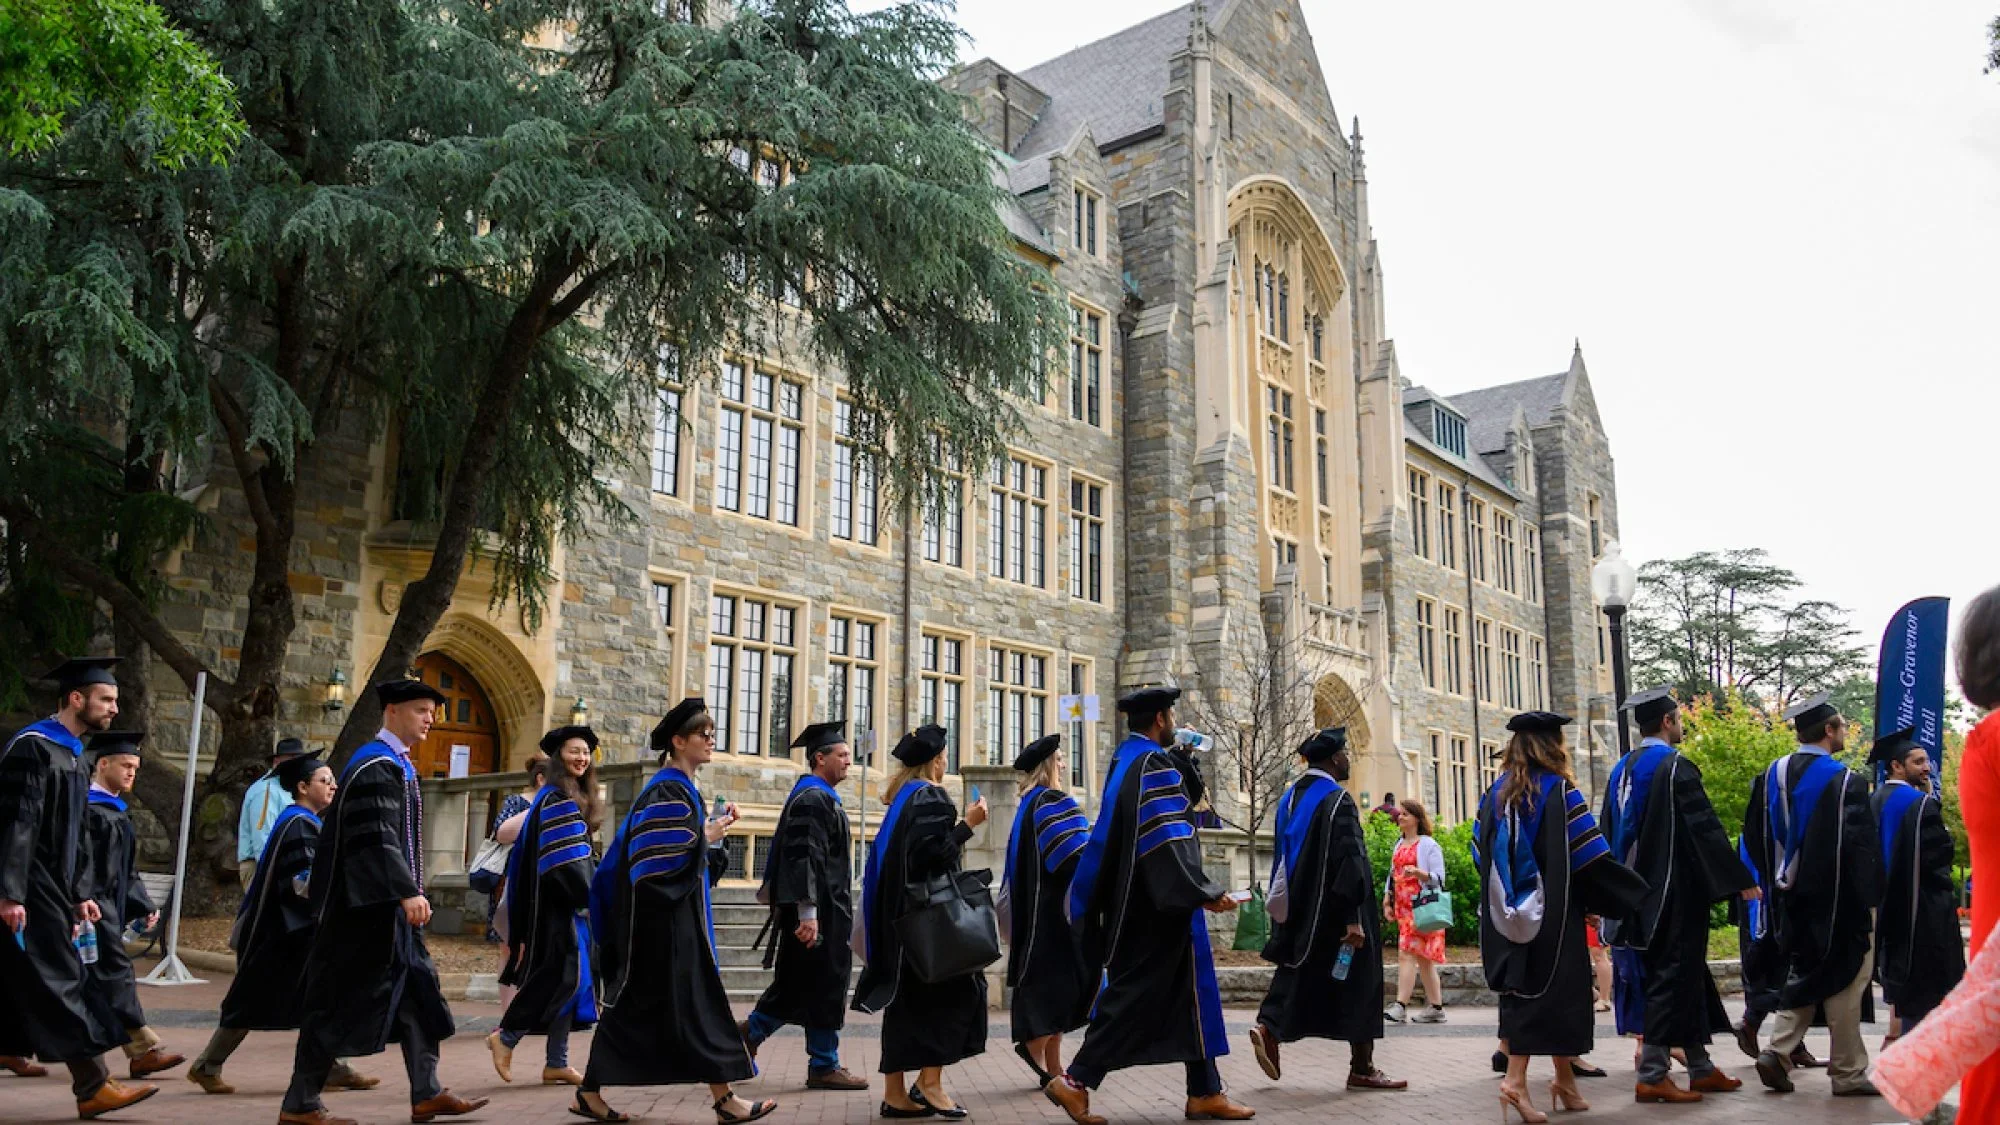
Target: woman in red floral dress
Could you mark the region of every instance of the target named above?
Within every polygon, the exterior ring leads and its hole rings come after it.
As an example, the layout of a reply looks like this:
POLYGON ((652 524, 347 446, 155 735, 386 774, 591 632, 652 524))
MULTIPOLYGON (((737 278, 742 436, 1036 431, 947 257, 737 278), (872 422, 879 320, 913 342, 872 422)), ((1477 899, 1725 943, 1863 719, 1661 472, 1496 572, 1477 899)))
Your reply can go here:
POLYGON ((1444 887, 1445 869, 1442 850, 1432 835, 1432 822, 1422 803, 1410 798, 1401 801, 1402 815, 1399 819, 1402 836, 1393 853, 1391 875, 1384 889, 1384 916, 1397 921, 1399 961, 1397 999, 1383 1014, 1391 1022, 1439 1023, 1444 1021, 1439 967, 1446 959, 1446 931, 1427 933, 1416 930, 1413 920, 1413 901, 1421 889, 1444 887), (1406 1014, 1420 973, 1429 1007, 1413 1017, 1406 1014))

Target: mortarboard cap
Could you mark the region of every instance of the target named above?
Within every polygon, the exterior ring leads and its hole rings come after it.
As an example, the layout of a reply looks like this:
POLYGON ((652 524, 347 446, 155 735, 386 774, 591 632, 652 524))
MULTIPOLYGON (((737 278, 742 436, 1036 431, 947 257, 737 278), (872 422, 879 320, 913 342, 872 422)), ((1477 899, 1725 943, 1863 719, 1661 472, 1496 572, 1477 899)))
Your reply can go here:
POLYGON ((1677 709, 1678 704, 1670 687, 1657 687, 1633 694, 1627 698, 1622 709, 1631 712, 1635 721, 1643 728, 1652 724, 1677 709))
POLYGON ((1824 724, 1839 713, 1837 708, 1829 702, 1830 696, 1826 693, 1820 693, 1794 705, 1784 713, 1784 719, 1792 724, 1797 732, 1814 726, 1824 724))
POLYGON ((420 699, 428 699, 439 705, 446 703, 446 696, 436 688, 418 679, 397 679, 377 683, 375 687, 378 697, 385 706, 407 703, 420 699))
POLYGON ((1921 748, 1914 738, 1915 728, 1908 728, 1885 735, 1876 740, 1871 749, 1868 760, 1871 763, 1879 762, 1885 765, 1902 760, 1913 750, 1921 748))
POLYGON ((317 752, 309 754, 303 754, 283 760, 275 768, 275 773, 284 791, 289 795, 296 796, 297 786, 311 779, 321 768, 328 768, 317 752))
POLYGON ((121 754, 135 756, 141 756, 140 744, 146 739, 143 731, 102 731, 90 736, 86 751, 95 759, 121 754))
POLYGON ((1180 688, 1165 686, 1151 686, 1138 689, 1120 698, 1117 704, 1118 712, 1135 715, 1153 715, 1172 707, 1181 695, 1180 688))
POLYGON ((1055 753, 1060 743, 1060 734, 1049 734, 1030 743, 1022 749, 1012 764, 1012 768, 1016 771, 1026 773, 1035 770, 1055 753))
POLYGON ((582 739, 594 753, 599 748, 599 738, 591 727, 584 725, 565 725, 553 729, 544 735, 538 743, 538 747, 543 754, 553 757, 559 754, 564 744, 573 739, 582 739))
POLYGON ((305 745, 301 739, 294 737, 287 737, 277 741, 271 756, 275 760, 300 755, 306 752, 305 745))
POLYGON ((92 685, 101 684, 115 686, 117 681, 110 670, 121 661, 119 657, 86 657, 67 660, 46 674, 43 678, 55 683, 59 692, 65 695, 92 685))
POLYGON ((892 752, 892 756, 907 766, 918 766, 928 763, 944 751, 948 736, 944 727, 934 724, 925 724, 902 738, 892 752))
POLYGON ((809 757, 816 752, 823 751, 847 741, 844 721, 829 721, 807 725, 791 743, 791 747, 804 749, 809 757))
POLYGON ((1347 733, 1345 727, 1334 727, 1320 730, 1305 740, 1298 749, 1298 754, 1309 762, 1317 762, 1329 759, 1347 748, 1347 733))
POLYGON ((1558 733, 1562 727, 1574 722, 1571 717, 1550 711, 1530 711, 1516 714, 1507 721, 1506 729, 1511 732, 1525 732, 1558 733))
POLYGON ((649 741, 650 747, 655 753, 664 754, 671 750, 673 737, 686 733, 691 723, 699 717, 706 716, 708 711, 704 698, 690 697, 683 700, 669 711, 652 730, 649 741))

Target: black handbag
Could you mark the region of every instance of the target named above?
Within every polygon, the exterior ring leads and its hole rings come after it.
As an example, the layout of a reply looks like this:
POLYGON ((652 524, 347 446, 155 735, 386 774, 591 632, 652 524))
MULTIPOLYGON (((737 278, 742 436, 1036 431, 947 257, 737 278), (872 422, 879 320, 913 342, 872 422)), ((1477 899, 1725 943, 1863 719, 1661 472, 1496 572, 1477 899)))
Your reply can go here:
POLYGON ((996 912, 989 887, 991 872, 982 870, 935 876, 908 888, 913 906, 894 922, 903 953, 913 971, 923 982, 935 984, 981 971, 1001 958, 996 912))

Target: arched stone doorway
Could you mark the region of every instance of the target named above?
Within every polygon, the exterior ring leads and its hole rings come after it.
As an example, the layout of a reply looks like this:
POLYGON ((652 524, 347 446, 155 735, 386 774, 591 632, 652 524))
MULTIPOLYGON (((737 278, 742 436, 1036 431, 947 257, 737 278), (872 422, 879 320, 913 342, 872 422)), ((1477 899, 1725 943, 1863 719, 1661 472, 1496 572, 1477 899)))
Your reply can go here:
POLYGON ((495 772, 498 757, 499 727, 485 689, 461 664, 440 652, 432 651, 419 656, 413 668, 421 679, 447 697, 429 734, 412 756, 420 778, 450 777, 453 758, 463 749, 466 760, 465 771, 468 776, 495 772))
POLYGON ((467 613, 450 613, 438 625, 427 640, 426 653, 439 653, 460 665, 481 688, 490 706, 495 728, 494 770, 503 772, 523 768, 527 758, 546 728, 548 697, 541 680, 514 642, 481 617, 467 613))
POLYGON ((1314 687, 1313 702, 1315 722, 1319 727, 1340 726, 1346 728, 1351 756, 1357 761, 1366 759, 1371 743, 1371 732, 1362 701, 1345 679, 1337 674, 1329 673, 1321 678, 1314 687))

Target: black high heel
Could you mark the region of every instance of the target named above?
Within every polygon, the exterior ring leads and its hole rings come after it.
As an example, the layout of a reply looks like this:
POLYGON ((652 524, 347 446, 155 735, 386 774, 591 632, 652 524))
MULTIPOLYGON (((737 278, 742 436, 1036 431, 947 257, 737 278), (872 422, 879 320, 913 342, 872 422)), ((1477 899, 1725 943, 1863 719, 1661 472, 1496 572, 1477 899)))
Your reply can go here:
POLYGON ((1052 1076, 1042 1068, 1024 1043, 1015 1043, 1013 1048, 1016 1055, 1029 1067, 1036 1077, 1037 1089, 1045 1087, 1052 1076))

